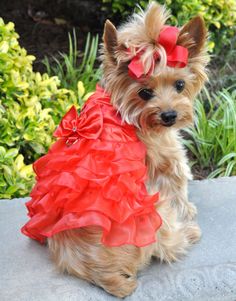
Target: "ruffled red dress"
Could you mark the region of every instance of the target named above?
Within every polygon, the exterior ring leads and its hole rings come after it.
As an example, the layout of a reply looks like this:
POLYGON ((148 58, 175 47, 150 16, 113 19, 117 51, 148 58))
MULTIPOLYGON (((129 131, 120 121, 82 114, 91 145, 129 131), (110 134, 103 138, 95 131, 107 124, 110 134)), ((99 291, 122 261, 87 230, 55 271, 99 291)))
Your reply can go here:
POLYGON ((107 246, 120 246, 126 244, 130 244, 140 247, 155 242, 157 229, 161 226, 161 218, 154 207, 158 199, 158 194, 148 195, 145 185, 147 174, 145 163, 146 148, 144 144, 137 138, 134 126, 122 122, 121 118, 110 102, 110 97, 98 86, 95 93, 87 100, 79 116, 74 106, 66 113, 54 134, 58 139, 51 147, 48 153, 36 161, 33 166, 36 174, 36 183, 30 195, 32 199, 26 203, 30 220, 22 227, 22 233, 43 243, 46 238, 65 230, 95 225, 101 227, 102 231, 101 242, 107 246))

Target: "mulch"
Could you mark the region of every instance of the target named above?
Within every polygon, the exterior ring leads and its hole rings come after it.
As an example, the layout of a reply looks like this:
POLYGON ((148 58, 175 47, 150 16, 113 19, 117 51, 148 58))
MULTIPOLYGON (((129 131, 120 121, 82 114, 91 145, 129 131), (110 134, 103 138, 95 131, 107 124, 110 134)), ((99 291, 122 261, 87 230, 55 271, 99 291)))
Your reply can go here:
POLYGON ((86 37, 88 32, 90 32, 94 35, 98 33, 101 37, 104 22, 106 17, 106 13, 100 9, 101 2, 92 0, 88 1, 80 0, 36 0, 12 0, 10 1, 0 1, 0 15, 4 20, 6 22, 12 21, 15 25, 16 31, 20 36, 20 43, 22 47, 26 48, 29 54, 32 54, 36 56, 36 60, 34 64, 34 69, 37 71, 44 71, 43 65, 41 62, 44 57, 58 56, 58 52, 68 52, 68 33, 72 31, 75 27, 77 37, 78 49, 83 50, 86 37))

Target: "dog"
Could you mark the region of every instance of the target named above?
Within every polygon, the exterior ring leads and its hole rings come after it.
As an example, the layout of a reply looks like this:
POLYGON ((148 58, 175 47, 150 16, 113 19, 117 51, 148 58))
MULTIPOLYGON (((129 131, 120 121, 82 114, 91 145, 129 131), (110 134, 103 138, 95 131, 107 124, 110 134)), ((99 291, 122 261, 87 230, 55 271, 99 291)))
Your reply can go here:
POLYGON ((207 79, 206 67, 208 62, 206 45, 207 31, 202 17, 196 16, 180 29, 165 24, 170 15, 165 7, 151 2, 146 11, 135 14, 117 30, 109 20, 105 23, 101 55, 103 75, 98 90, 86 104, 79 117, 74 107, 68 112, 54 135, 60 138, 52 147, 47 155, 40 159, 34 166, 38 181, 31 194, 32 199, 27 205, 31 219, 22 229, 23 233, 42 242, 46 240, 53 259, 60 270, 79 277, 99 286, 112 295, 122 298, 131 294, 137 286, 137 272, 151 262, 151 257, 157 257, 160 261, 169 263, 177 260, 186 253, 190 246, 200 240, 201 232, 195 218, 197 211, 196 207, 188 201, 187 182, 191 175, 185 151, 182 145, 179 130, 193 123, 193 101, 207 79), (135 213, 135 221, 129 218, 127 213, 131 206, 135 213), (112 200, 105 205, 95 204, 101 201, 98 197, 112 200), (111 151, 109 141, 117 138, 115 149, 111 151), (118 176, 113 169, 128 169, 118 176), (99 146, 102 150, 102 158, 97 156, 99 146), (94 169, 99 170, 94 181, 94 169), (140 201, 135 202, 132 193, 140 201), (79 195, 87 197, 81 201, 79 195), (85 214, 81 214, 83 205, 85 214), (110 219, 105 216, 110 214, 110 219), (123 202, 125 196, 127 201, 123 202))

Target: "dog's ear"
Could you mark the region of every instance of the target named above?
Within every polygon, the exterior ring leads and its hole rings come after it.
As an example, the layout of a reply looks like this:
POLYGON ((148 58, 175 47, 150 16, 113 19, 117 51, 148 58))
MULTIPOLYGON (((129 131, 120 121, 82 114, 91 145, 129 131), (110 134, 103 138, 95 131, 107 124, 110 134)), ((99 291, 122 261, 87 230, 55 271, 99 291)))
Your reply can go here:
POLYGON ((115 60, 115 52, 118 45, 117 32, 117 31, 114 25, 108 20, 106 20, 104 28, 103 39, 105 49, 110 57, 111 59, 115 60))
POLYGON ((187 23, 180 31, 178 39, 177 44, 185 47, 188 48, 189 54, 189 58, 191 58, 199 55, 204 48, 207 37, 207 32, 204 21, 200 16, 196 16, 187 23))

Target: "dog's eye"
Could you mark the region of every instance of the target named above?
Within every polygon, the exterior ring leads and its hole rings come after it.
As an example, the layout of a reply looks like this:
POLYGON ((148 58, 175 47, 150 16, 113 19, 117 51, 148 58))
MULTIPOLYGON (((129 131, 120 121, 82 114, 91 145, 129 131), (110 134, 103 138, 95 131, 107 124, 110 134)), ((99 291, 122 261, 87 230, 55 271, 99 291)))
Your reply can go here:
POLYGON ((141 98, 146 101, 150 100, 154 95, 154 93, 152 89, 144 89, 146 88, 139 90, 138 94, 140 97, 141 98))
POLYGON ((183 80, 177 80, 174 85, 177 92, 180 93, 184 90, 185 85, 185 81, 183 80))

